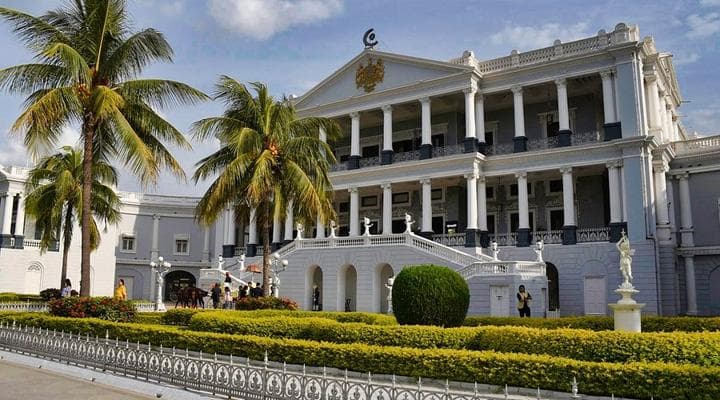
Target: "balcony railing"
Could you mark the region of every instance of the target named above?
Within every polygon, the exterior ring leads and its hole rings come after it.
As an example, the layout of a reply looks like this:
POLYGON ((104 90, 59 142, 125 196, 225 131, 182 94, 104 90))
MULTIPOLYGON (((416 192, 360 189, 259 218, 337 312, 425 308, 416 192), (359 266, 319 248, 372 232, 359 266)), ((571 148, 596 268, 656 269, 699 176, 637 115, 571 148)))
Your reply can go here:
POLYGON ((596 228, 578 228, 577 233, 577 242, 608 242, 610 238, 610 227, 598 227, 596 228))
POLYGON ((464 246, 465 240, 465 233, 454 233, 450 234, 435 234, 431 237, 434 242, 442 244, 446 246, 464 246))
MULTIPOLYGON (((573 133, 571 136, 571 142, 572 146, 583 145, 581 144, 600 142, 604 139, 601 133, 597 131, 589 131, 591 132, 573 133)), ((528 151, 542 150, 561 147, 559 145, 558 137, 556 137, 532 139, 528 140, 527 147, 528 151)), ((510 154, 514 152, 514 143, 501 143, 496 145, 486 147, 486 153, 488 156, 493 155, 510 154)))
MULTIPOLYGON (((592 242, 609 242, 610 227, 599 227, 597 228, 577 228, 577 243, 592 242)), ((541 240, 546 244, 561 244, 563 241, 563 230, 551 230, 549 231, 532 231, 533 242, 535 243, 541 240)), ((465 233, 454 233, 452 234, 433 234, 432 240, 446 246, 464 246, 465 240, 465 233)), ((515 246, 517 243, 517 233, 504 233, 502 234, 490 234, 490 240, 497 242, 498 246, 515 246)))
POLYGON ((711 152, 716 152, 720 151, 720 135, 716 135, 718 136, 704 137, 685 141, 675 142, 671 144, 677 156, 701 154, 711 152))

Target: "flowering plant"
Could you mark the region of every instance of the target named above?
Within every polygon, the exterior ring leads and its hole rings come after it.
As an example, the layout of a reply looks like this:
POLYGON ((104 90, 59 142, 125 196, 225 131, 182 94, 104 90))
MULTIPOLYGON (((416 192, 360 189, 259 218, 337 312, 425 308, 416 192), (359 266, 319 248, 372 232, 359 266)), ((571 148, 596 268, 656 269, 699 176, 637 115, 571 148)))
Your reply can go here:
POLYGON ((129 301, 121 300, 109 297, 66 297, 53 300, 48 303, 49 310, 51 315, 76 318, 98 318, 106 320, 122 322, 131 322, 135 319, 136 311, 134 304, 129 301))

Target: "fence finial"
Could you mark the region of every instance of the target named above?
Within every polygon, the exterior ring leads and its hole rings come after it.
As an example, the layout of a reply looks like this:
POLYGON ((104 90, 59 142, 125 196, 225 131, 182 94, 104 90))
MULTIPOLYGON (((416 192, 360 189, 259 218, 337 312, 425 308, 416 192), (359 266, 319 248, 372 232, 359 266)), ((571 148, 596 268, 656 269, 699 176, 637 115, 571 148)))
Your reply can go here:
POLYGON ((506 384, 504 388, 504 399, 508 400, 508 385, 506 384))

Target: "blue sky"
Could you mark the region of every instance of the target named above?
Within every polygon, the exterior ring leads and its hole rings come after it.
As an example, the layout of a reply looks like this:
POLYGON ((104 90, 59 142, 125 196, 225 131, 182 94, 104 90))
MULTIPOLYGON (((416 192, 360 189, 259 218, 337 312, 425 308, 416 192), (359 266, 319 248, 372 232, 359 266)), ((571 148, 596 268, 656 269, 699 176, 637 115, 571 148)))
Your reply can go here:
MULTIPOLYGON (((366 28, 375 27, 380 50, 442 60, 458 57, 466 49, 473 50, 477 58, 485 59, 508 55, 512 49, 527 50, 551 45, 554 38, 567 41, 596 34, 600 28, 610 32, 618 21, 639 25, 641 36, 654 36, 658 50, 673 53, 682 94, 687 103, 679 109, 686 129, 704 134, 720 134, 720 74, 717 67, 720 62, 720 0, 648 1, 498 1, 494 2, 463 0, 424 1, 400 0, 128 0, 135 28, 153 27, 165 33, 176 53, 174 64, 157 64, 148 69, 144 76, 181 80, 209 93, 218 74, 226 74, 242 81, 261 81, 267 83, 275 94, 301 94, 363 50, 361 38, 366 28)), ((26 165, 28 161, 20 141, 7 133, 19 111, 23 98, 0 93, 0 164, 26 165)), ((156 187, 140 188, 133 177, 122 172, 120 190, 139 190, 169 194, 201 194, 208 185, 180 181, 164 175, 156 187)), ((30 61, 30 55, 11 34, 8 24, 0 23, 1 68, 30 61)), ((207 103, 199 106, 162 110, 162 114, 183 131, 195 120, 219 113, 218 104, 207 103)), ((214 150, 216 143, 193 143, 193 151, 175 153, 189 175, 193 174, 195 162, 214 150)), ((61 1, 41 0, 0 0, 1 5, 37 14, 60 5, 61 1)), ((71 144, 78 138, 75 128, 69 127, 61 141, 71 144)))

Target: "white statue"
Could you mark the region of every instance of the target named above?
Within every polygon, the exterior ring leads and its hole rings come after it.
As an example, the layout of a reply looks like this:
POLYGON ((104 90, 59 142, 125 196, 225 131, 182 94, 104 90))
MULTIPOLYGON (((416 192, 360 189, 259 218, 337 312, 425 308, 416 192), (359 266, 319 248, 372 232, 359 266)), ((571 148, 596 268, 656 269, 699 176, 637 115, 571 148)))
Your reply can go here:
POLYGON ((296 238, 298 240, 303 240, 303 236, 304 228, 302 224, 301 223, 297 223, 296 226, 297 233, 296 238))
POLYGON ((499 261, 498 256, 499 251, 498 249, 498 245, 496 241, 492 241, 491 244, 491 249, 493 256, 493 260, 498 261, 499 261))
POLYGON ((272 278, 271 287, 272 296, 277 298, 279 297, 279 293, 280 281, 279 274, 273 274, 272 278))
POLYGON ((224 265, 224 260, 222 256, 223 255, 218 255, 217 269, 222 270, 224 265))
POLYGON ((331 220, 330 223, 330 238, 335 238, 336 236, 336 228, 337 228, 336 224, 334 220, 331 220))
POLYGON ((632 257, 636 251, 630 248, 630 243, 628 237, 623 229, 621 239, 616 243, 616 247, 620 254, 620 269, 623 275, 623 281, 622 286, 632 286, 632 257))
POLYGON ((542 252, 544 248, 544 244, 542 240, 536 241, 536 245, 534 251, 536 254, 536 261, 539 262, 544 262, 543 259, 542 252))
POLYGON ((364 227, 364 231, 363 236, 370 236, 370 229, 373 225, 368 217, 364 217, 363 220, 364 227))
POLYGON ((412 234, 412 225, 416 222, 412 220, 412 216, 410 214, 406 213, 405 212, 405 217, 406 229, 405 233, 409 233, 412 234))
POLYGON ((393 313, 392 306, 392 291, 394 283, 394 277, 390 276, 392 277, 389 277, 387 282, 384 286, 388 289, 388 294, 387 298, 388 306, 388 314, 389 314, 393 313))

